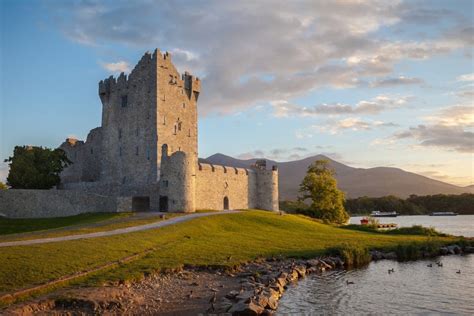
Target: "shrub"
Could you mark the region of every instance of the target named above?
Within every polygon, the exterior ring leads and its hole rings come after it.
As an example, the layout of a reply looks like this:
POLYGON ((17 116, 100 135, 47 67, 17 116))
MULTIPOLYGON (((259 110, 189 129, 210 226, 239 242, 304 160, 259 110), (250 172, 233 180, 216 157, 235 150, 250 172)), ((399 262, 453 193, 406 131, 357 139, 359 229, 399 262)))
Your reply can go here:
POLYGON ((352 244, 346 243, 336 247, 332 248, 328 251, 330 255, 338 256, 344 261, 346 268, 350 268, 354 267, 355 268, 363 266, 368 264, 371 260, 371 256, 368 248, 356 244, 352 244))

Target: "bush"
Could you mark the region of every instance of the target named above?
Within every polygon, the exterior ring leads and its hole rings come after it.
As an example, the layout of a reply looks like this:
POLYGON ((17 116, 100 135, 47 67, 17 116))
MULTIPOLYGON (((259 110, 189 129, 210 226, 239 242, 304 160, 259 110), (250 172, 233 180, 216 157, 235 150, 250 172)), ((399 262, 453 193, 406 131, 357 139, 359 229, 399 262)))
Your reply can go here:
POLYGON ((355 268, 363 266, 368 264, 371 260, 371 256, 369 251, 366 247, 355 244, 343 244, 343 245, 332 248, 329 250, 329 254, 335 256, 339 256, 344 262, 346 268, 350 268, 354 267, 355 268))
POLYGON ((0 181, 0 190, 7 190, 8 189, 7 185, 0 181))

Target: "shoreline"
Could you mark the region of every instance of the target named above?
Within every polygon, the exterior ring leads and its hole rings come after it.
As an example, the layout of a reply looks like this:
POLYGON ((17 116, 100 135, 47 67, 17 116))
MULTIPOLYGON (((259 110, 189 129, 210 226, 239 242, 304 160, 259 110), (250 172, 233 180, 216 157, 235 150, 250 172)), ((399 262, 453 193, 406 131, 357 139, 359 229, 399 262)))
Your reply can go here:
MULTIPOLYGON (((229 269, 214 267, 201 268, 189 266, 166 273, 162 273, 145 276, 142 280, 133 282, 119 282, 98 287, 76 288, 63 289, 40 298, 34 299, 8 307, 3 311, 6 315, 43 313, 64 314, 80 313, 93 314, 108 314, 149 315, 155 314, 166 315, 205 315, 209 314, 232 315, 273 315, 277 310, 279 300, 290 285, 296 285, 298 281, 309 275, 335 269, 347 269, 347 264, 338 256, 326 256, 312 259, 287 259, 280 257, 260 259, 229 269)), ((474 247, 468 246, 449 245, 440 247, 436 255, 422 252, 422 258, 429 258, 446 255, 474 254, 474 247)), ((370 254, 370 261, 400 259, 395 252, 387 252, 372 250, 370 254)))

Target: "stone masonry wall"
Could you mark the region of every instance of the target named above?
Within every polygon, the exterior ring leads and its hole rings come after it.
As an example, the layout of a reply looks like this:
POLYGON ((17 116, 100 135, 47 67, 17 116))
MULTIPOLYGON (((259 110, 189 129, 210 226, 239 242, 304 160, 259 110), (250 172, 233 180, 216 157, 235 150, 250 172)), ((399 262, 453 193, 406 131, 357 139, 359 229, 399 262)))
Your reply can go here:
POLYGON ((83 213, 109 212, 131 211, 131 198, 119 197, 121 198, 110 197, 78 191, 66 190, 0 190, 0 215, 15 218, 41 218, 71 216, 83 213))
POLYGON ((196 210, 206 209, 219 210, 224 210, 224 198, 227 197, 229 202, 229 209, 245 209, 257 207, 257 175, 255 171, 246 169, 206 164, 200 163, 196 171, 196 210))

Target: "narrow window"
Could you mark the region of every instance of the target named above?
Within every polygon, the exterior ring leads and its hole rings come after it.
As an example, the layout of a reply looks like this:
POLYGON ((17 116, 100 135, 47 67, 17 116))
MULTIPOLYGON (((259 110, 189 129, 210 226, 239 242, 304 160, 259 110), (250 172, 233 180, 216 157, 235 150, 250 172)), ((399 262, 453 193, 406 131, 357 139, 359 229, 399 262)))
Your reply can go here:
POLYGON ((174 128, 174 135, 178 134, 177 133, 177 126, 175 123, 174 128))
POLYGON ((122 129, 119 129, 118 132, 118 138, 121 139, 122 137, 122 129))
POLYGON ((91 154, 93 154, 93 148, 91 148, 90 151, 91 154))
POLYGON ((120 145, 119 150, 119 156, 122 156, 122 148, 120 145))
POLYGON ((121 102, 121 106, 123 107, 127 107, 128 105, 128 97, 129 96, 125 95, 123 97, 122 95, 121 102))
POLYGON ((166 125, 166 116, 163 116, 163 125, 166 125))
POLYGON ((146 153, 147 157, 147 160, 150 160, 150 150, 148 147, 146 153))
POLYGON ((181 131, 182 127, 182 122, 178 122, 178 130, 181 131))
POLYGON ((183 109, 187 108, 186 107, 185 103, 182 104, 183 109))
POLYGON ((123 177, 122 182, 122 184, 125 184, 126 181, 126 177, 123 177))
POLYGON ((191 137, 191 130, 189 128, 188 133, 188 137, 191 137))
POLYGON ((136 152, 135 153, 137 157, 139 153, 139 148, 137 145, 136 150, 136 152))

